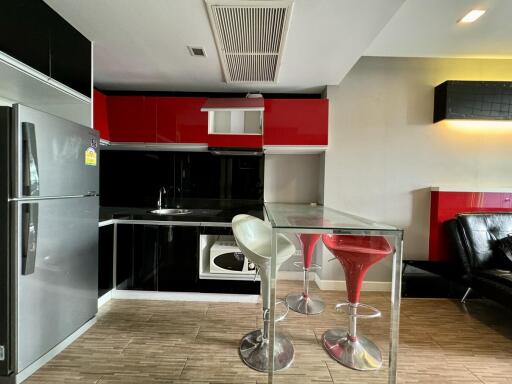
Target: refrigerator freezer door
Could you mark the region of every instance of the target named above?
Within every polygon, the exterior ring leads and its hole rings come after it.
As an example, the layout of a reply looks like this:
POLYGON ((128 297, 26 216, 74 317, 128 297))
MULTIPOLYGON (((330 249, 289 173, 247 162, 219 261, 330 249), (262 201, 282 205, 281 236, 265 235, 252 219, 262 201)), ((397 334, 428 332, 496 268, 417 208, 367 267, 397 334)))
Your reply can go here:
POLYGON ((16 328, 17 372, 20 372, 76 330, 95 315, 97 311, 97 302, 98 250, 97 246, 98 232, 98 197, 21 201, 11 202, 15 215, 15 231, 12 235, 16 242, 17 272, 17 319, 16 328), (25 236, 21 235, 31 230, 36 232, 25 236), (34 265, 27 272, 26 265, 34 265))
POLYGON ((36 197, 82 196, 89 194, 95 194, 99 192, 99 133, 92 129, 22 105, 14 105, 13 149, 12 153, 14 169, 12 174, 13 198, 36 197))

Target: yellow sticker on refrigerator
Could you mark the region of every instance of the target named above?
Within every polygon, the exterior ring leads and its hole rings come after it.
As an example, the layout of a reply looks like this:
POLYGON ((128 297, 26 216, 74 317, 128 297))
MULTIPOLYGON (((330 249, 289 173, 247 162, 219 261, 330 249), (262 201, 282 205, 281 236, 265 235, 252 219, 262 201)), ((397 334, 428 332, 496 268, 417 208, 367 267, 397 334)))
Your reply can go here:
POLYGON ((85 152, 85 165, 92 166, 96 166, 97 164, 97 155, 96 150, 92 147, 88 147, 86 151, 85 152))

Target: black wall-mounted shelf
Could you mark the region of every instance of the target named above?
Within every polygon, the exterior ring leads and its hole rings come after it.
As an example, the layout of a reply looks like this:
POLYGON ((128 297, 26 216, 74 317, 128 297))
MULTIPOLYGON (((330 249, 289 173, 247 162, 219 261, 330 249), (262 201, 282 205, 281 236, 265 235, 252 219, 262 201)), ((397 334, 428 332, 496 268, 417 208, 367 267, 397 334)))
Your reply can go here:
POLYGON ((435 88, 434 107, 434 114, 433 119, 434 123, 446 119, 487 120, 512 120, 512 82, 498 81, 456 81, 450 80, 439 85, 435 88))

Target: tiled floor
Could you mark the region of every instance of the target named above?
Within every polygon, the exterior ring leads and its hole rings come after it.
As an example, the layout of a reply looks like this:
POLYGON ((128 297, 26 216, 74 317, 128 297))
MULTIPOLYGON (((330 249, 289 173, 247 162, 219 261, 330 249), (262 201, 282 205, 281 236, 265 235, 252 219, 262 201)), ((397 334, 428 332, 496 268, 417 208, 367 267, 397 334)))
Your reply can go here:
MULTIPOLYGON (((239 359, 237 349, 240 338, 246 333, 257 328, 260 323, 261 305, 248 304, 113 300, 101 308, 97 323, 83 336, 29 379, 26 383, 91 383, 99 384, 122 383, 266 383, 266 375, 249 370, 239 359)), ((398 383, 512 383, 512 313, 484 300, 471 301, 464 309, 458 302, 442 299, 402 299, 398 383)), ((346 316, 335 313, 333 307, 343 296, 341 292, 324 291, 319 292, 327 303, 326 311, 322 315, 306 317, 292 312, 280 326, 293 340, 296 352, 295 360, 291 368, 277 376, 276 383, 387 383, 387 369, 369 373, 354 371, 339 365, 326 354, 319 343, 322 334, 327 328, 346 325, 346 316)), ((383 310, 383 318, 361 321, 360 329, 380 346, 387 358, 389 302, 387 293, 364 293, 362 300, 383 310)), ((278 288, 283 297, 287 292, 300 290, 300 282, 284 282, 278 288)))

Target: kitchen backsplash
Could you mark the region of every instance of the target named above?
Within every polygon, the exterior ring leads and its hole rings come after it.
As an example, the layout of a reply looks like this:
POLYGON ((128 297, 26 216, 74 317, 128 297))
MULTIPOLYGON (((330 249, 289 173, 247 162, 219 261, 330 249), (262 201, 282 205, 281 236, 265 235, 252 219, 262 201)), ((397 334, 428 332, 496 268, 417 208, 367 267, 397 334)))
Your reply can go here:
POLYGON ((100 175, 100 202, 102 206, 149 207, 156 206, 160 188, 165 187, 167 191, 166 202, 172 205, 184 199, 239 200, 246 200, 263 201, 264 173, 264 156, 248 156, 218 155, 207 152, 136 151, 102 150, 101 154, 100 175))

